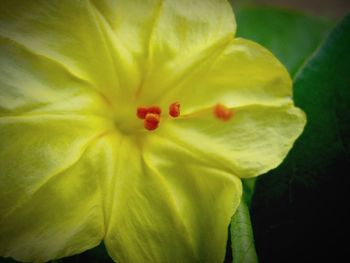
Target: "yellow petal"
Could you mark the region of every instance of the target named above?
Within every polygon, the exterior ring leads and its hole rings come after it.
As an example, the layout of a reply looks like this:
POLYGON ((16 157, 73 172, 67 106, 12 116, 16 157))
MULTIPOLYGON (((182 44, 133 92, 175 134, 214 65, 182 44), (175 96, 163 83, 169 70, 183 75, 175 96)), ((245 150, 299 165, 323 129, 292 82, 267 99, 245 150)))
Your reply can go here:
POLYGON ((142 75, 141 81, 133 84, 135 94, 142 103, 150 103, 177 79, 183 76, 188 68, 201 61, 203 54, 212 52, 233 37, 235 30, 235 22, 232 10, 228 2, 224 0, 197 0, 193 1, 183 0, 159 0, 135 1, 121 0, 103 1, 95 0, 94 4, 110 26, 116 39, 116 45, 125 47, 132 55, 140 68, 140 72, 136 76, 142 75))
POLYGON ((253 177, 264 173, 280 164, 283 160, 292 146, 303 130, 306 120, 304 113, 300 110, 292 106, 277 107, 253 105, 255 106, 249 106, 233 108, 234 115, 230 121, 224 122, 214 117, 211 111, 203 112, 200 116, 178 119, 172 122, 164 123, 163 127, 159 129, 158 134, 163 137, 168 138, 191 151, 214 167, 228 171, 242 178, 253 177))
POLYGON ((107 194, 106 199, 107 230, 105 242, 108 251, 114 260, 122 262, 223 262, 227 237, 227 229, 231 216, 238 205, 241 194, 241 184, 239 179, 225 172, 211 168, 183 149, 168 141, 156 137, 156 142, 150 141, 141 146, 136 144, 126 137, 121 140, 117 137, 110 135, 100 140, 96 148, 100 148, 101 165, 105 180, 104 184, 107 194), (139 146, 143 149, 142 155, 139 146))
POLYGON ((116 66, 110 54, 110 51, 103 32, 98 22, 93 8, 88 1, 56 1, 36 0, 32 1, 14 0, 5 0, 1 2, 0 17, 0 37, 8 39, 39 55, 51 60, 68 71, 76 77, 91 83, 98 90, 103 93, 109 98, 116 98, 118 94, 119 86, 116 66))
POLYGON ((108 115, 110 111, 106 100, 103 95, 96 90, 88 83, 76 77, 64 68, 50 59, 40 56, 17 44, 10 40, 6 39, 0 37, 0 115, 8 115, 35 114, 42 113, 49 114, 58 113, 100 115, 108 115))
POLYGON ((217 103, 222 103, 230 107, 234 107, 257 104, 275 106, 287 104, 292 104, 292 83, 288 73, 284 67, 269 51, 257 44, 247 40, 241 39, 234 39, 225 46, 219 49, 214 56, 209 56, 203 60, 201 64, 189 71, 185 78, 181 79, 170 88, 166 92, 162 97, 162 105, 165 106, 174 101, 180 101, 182 108, 182 113, 186 114, 197 110, 203 108, 211 107, 217 103))
POLYGON ((0 256, 10 256, 22 261, 30 261, 43 262, 51 259, 70 255, 81 252, 98 244, 102 238, 104 234, 100 192, 97 182, 97 176, 90 168, 90 163, 93 158, 87 158, 85 154, 90 144, 111 129, 110 124, 103 119, 95 117, 82 117, 76 116, 62 117, 55 115, 26 115, 26 116, 0 117, 0 213, 0 256))
POLYGON ((1 145, 0 150, 1 187, 2 201, 0 204, 0 214, 4 215, 11 209, 12 209, 24 198, 47 180, 49 176, 56 174, 76 161, 82 153, 89 142, 104 132, 110 129, 105 121, 99 118, 74 116, 40 115, 32 115, 28 116, 0 117, 0 141, 1 145))

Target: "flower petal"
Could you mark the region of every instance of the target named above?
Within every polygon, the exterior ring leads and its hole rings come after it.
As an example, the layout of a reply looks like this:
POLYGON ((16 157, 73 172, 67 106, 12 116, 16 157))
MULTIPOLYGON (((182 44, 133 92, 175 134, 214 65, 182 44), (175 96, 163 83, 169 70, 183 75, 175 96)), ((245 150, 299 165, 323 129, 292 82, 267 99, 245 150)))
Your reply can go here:
POLYGON ((167 89, 169 85, 185 74, 188 68, 200 63, 203 55, 214 51, 229 39, 233 38, 236 26, 231 6, 226 0, 197 0, 193 1, 183 0, 154 0, 140 1, 118 0, 94 0, 94 4, 110 26, 116 39, 115 43, 120 47, 124 47, 130 52, 141 69, 137 75, 142 76, 139 83, 134 83, 134 90, 138 98, 144 103, 151 103, 153 99, 167 89))
POLYGON ((255 104, 278 106, 288 104, 292 104, 292 82, 288 73, 284 67, 268 50, 253 42, 243 39, 238 38, 231 41, 212 56, 205 59, 197 68, 193 68, 187 75, 167 91, 162 97, 162 105, 167 105, 174 101, 180 101, 182 108, 182 113, 186 114, 204 108, 211 107, 218 103, 222 103, 229 107, 236 107, 255 104))
POLYGON ((96 185, 97 176, 90 171, 89 160, 84 156, 89 144, 111 128, 109 123, 102 118, 92 117, 45 115, 25 115, 27 116, 0 117, 0 255, 13 257, 20 261, 40 262, 81 252, 98 244, 104 235, 100 192, 96 185))
POLYGON ((204 160, 205 160, 214 167, 225 170, 234 174, 242 178, 253 177, 264 173, 280 164, 285 157, 295 141, 302 132, 306 122, 305 114, 300 110, 292 106, 277 107, 252 105, 233 109, 234 115, 230 121, 224 122, 214 117, 211 111, 204 112, 199 116, 186 117, 175 120, 171 122, 164 123, 158 132, 159 135, 175 142, 190 150, 204 160))
POLYGON ((212 169, 185 150, 159 137, 157 142, 150 141, 141 146, 143 153, 139 152, 141 147, 125 137, 122 142, 115 136, 106 137, 100 141, 100 147, 110 159, 104 166, 107 180, 105 184, 111 194, 107 199, 114 201, 107 204, 107 211, 111 211, 106 221, 108 227, 105 242, 108 251, 114 260, 121 262, 222 262, 224 257, 227 235, 227 231, 231 216, 239 203, 241 192, 241 184, 239 179, 232 175, 216 169, 212 169))
POLYGON ((105 115, 109 113, 108 103, 101 93, 97 92, 90 84, 74 76, 69 72, 53 61, 49 59, 31 52, 22 46, 17 44, 10 40, 6 39, 0 37, 0 116, 7 115, 18 115, 39 113, 43 114, 64 113, 74 114, 105 115))
POLYGON ((99 91, 103 92, 108 98, 116 98, 119 87, 118 78, 116 73, 116 69, 103 33, 97 20, 93 8, 88 1, 65 1, 55 0, 51 1, 41 0, 28 1, 16 0, 5 0, 1 2, 0 17, 0 36, 11 40, 22 46, 32 52, 45 57, 51 60, 67 70, 76 77, 89 82, 99 91))

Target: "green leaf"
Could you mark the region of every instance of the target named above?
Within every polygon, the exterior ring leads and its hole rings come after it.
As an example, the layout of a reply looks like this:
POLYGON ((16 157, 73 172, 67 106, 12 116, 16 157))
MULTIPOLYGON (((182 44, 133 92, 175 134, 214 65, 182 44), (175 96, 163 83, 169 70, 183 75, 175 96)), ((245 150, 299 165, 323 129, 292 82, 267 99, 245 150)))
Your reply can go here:
POLYGON ((232 217, 230 230, 231 240, 232 255, 234 263, 253 263, 258 262, 257 254, 256 254, 253 235, 253 232, 251 224, 249 211, 248 207, 244 198, 243 198, 234 216, 232 217))
POLYGON ((249 39, 257 42, 267 48, 279 58, 289 71, 292 76, 315 49, 316 49, 323 38, 332 25, 329 21, 322 20, 317 18, 307 16, 300 13, 273 8, 253 7, 247 7, 236 10, 237 27, 237 36, 249 39))
POLYGON ((350 145, 350 52, 350 15, 348 15, 332 32, 308 62, 297 74, 295 78, 295 103, 304 110, 308 117, 308 123, 303 134, 297 142, 282 166, 262 177, 257 181, 252 207, 256 243, 260 258, 265 262, 285 262, 287 254, 290 261, 297 260, 303 257, 304 262, 309 258, 313 260, 322 253, 323 260, 329 257, 333 261, 339 256, 346 253, 347 247, 341 240, 348 239, 347 226, 350 219, 347 211, 349 195, 350 145))
POLYGON ((302 70, 297 75, 295 79, 295 102, 305 110, 309 118, 309 124, 306 128, 305 133, 301 142, 307 147, 312 146, 314 151, 302 152, 297 156, 297 161, 304 164, 308 170, 317 166, 324 166, 323 162, 312 163, 312 161, 304 162, 301 158, 315 156, 316 153, 328 159, 329 155, 322 154, 322 152, 327 153, 340 152, 344 151, 348 153, 350 142, 350 121, 349 117, 350 103, 350 55, 349 51, 350 45, 350 14, 344 20, 331 34, 322 47, 302 70))

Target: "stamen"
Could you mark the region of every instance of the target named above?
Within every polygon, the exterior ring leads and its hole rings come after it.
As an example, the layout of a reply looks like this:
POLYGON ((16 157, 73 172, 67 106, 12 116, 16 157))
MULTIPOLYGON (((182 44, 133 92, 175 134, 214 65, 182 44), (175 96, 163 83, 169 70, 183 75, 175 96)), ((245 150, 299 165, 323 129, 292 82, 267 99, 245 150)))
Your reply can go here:
POLYGON ((215 116, 219 119, 223 121, 229 121, 232 117, 234 114, 232 110, 224 105, 220 104, 217 104, 214 108, 214 112, 213 112, 215 116))
POLYGON ((144 122, 144 127, 148 130, 155 130, 158 126, 160 121, 160 117, 159 114, 149 113, 147 113, 144 122))
POLYGON ((157 106, 151 106, 150 108, 149 106, 147 113, 151 113, 161 115, 161 108, 157 106))
POLYGON ((178 102, 174 102, 176 103, 172 103, 169 107, 169 115, 174 118, 178 117, 180 114, 180 103, 178 102))
POLYGON ((137 117, 141 119, 145 119, 145 118, 147 114, 148 113, 152 113, 160 115, 161 113, 161 108, 157 106, 153 106, 149 107, 138 107, 137 110, 137 117))
POLYGON ((144 107, 138 107, 137 110, 137 117, 141 119, 145 119, 146 115, 148 112, 148 108, 144 107))
MULTIPOLYGON (((137 107, 137 117, 144 120, 144 128, 150 131, 157 129, 159 125, 160 121, 161 108, 157 106, 152 106, 148 107, 137 107)), ((213 111, 214 116, 219 119, 223 121, 229 121, 234 115, 233 110, 224 105, 219 103, 214 106, 213 111)), ((180 117, 180 102, 175 102, 169 105, 169 115, 174 118, 180 117)))

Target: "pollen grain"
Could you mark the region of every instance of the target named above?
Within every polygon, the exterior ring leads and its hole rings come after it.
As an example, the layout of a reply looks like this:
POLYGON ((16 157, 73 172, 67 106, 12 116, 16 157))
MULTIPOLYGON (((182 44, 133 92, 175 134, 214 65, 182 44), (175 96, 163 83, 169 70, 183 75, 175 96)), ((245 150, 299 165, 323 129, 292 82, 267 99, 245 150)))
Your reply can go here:
POLYGON ((144 128, 150 131, 155 130, 157 128, 158 128, 160 120, 160 116, 159 114, 151 113, 147 113, 145 118, 144 121, 144 128))
POLYGON ((174 102, 176 103, 172 103, 169 107, 169 115, 174 118, 178 117, 180 114, 180 103, 178 102, 174 102))
POLYGON ((229 108, 222 104, 219 104, 215 105, 213 112, 214 114, 214 116, 223 121, 228 121, 232 118, 234 114, 233 110, 229 108))

